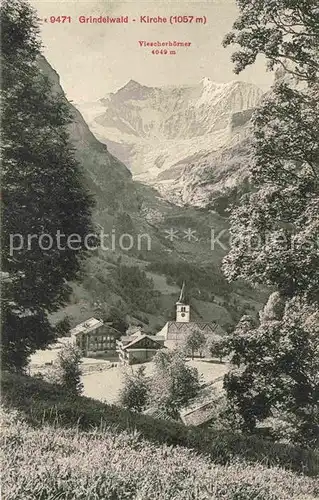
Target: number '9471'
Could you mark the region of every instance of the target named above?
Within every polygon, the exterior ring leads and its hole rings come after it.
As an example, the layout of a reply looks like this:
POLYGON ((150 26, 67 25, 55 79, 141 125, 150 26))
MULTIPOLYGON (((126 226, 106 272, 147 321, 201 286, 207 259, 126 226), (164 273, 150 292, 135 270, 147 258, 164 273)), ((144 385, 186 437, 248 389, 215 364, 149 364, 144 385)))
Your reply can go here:
POLYGON ((71 16, 50 16, 50 23, 71 23, 71 16))

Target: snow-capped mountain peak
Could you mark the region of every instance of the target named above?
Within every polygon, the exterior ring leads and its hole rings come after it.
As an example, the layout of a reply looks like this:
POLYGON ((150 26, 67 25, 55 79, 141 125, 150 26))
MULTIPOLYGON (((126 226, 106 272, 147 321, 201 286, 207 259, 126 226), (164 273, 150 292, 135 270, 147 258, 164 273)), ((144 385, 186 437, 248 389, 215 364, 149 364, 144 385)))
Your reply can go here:
POLYGON ((197 162, 206 155, 220 150, 236 140, 240 140, 238 125, 234 136, 233 116, 236 115, 236 123, 243 127, 250 115, 249 110, 255 108, 263 93, 257 86, 239 81, 224 83, 217 83, 205 77, 197 85, 161 87, 149 87, 131 80, 116 92, 109 94, 100 100, 97 108, 85 106, 81 109, 91 129, 99 140, 107 144, 109 151, 122 160, 132 171, 133 177, 156 186, 162 191, 169 190, 172 185, 176 186, 177 179, 185 169, 197 162))

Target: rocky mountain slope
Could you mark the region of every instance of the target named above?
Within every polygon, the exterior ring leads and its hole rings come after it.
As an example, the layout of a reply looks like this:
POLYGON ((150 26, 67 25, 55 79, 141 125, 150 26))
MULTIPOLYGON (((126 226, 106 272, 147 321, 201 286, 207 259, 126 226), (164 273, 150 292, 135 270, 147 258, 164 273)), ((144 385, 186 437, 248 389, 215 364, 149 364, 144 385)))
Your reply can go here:
MULTIPOLYGON (((163 199, 154 188, 133 180, 131 173, 123 163, 110 153, 109 148, 96 139, 78 110, 66 100, 74 120, 70 127, 70 138, 75 148, 75 153, 83 169, 85 181, 96 201, 94 216, 98 235, 102 229, 106 235, 103 248, 94 251, 87 262, 82 285, 74 284, 71 302, 67 308, 57 314, 54 320, 69 314, 72 325, 94 314, 125 316, 130 323, 141 323, 150 331, 157 331, 172 315, 182 279, 189 281, 189 291, 192 301, 193 318, 216 321, 226 328, 235 322, 243 311, 259 309, 260 303, 256 293, 242 284, 230 285, 225 281, 220 269, 221 260, 226 251, 222 244, 214 244, 214 238, 221 234, 227 246, 224 231, 227 227, 227 218, 215 212, 191 207, 182 207, 163 199), (130 240, 134 245, 129 249, 124 248, 130 240), (121 242, 123 234, 126 239, 121 242)), ((63 94, 58 75, 45 59, 41 58, 38 66, 53 84, 53 90, 63 94)))
POLYGON ((244 176, 242 167, 248 154, 245 146, 249 131, 249 122, 254 108, 262 97, 262 92, 257 86, 237 81, 219 85, 205 78, 196 86, 154 88, 143 86, 132 80, 116 92, 108 95, 96 103, 81 104, 81 110, 95 136, 108 146, 109 150, 124 162, 131 170, 134 178, 157 188, 163 197, 177 204, 190 204, 194 206, 206 206, 213 200, 233 189, 244 176))

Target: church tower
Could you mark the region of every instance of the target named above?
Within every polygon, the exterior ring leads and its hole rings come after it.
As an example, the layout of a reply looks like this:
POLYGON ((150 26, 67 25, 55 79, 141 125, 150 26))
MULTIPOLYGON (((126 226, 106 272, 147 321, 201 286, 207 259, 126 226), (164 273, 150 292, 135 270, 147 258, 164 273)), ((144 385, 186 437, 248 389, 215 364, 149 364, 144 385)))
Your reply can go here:
POLYGON ((183 283, 180 294, 179 299, 176 303, 176 322, 181 322, 186 323, 190 322, 190 305, 186 304, 185 297, 185 282, 183 282, 183 283))

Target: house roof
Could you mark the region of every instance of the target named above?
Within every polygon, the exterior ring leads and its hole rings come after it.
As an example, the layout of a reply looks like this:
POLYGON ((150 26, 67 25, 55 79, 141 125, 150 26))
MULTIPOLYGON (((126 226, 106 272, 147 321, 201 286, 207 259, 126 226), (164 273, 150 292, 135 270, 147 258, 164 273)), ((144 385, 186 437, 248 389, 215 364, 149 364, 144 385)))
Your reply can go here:
POLYGON ((216 401, 211 401, 203 404, 195 408, 185 410, 180 412, 180 416, 184 424, 188 426, 191 425, 195 426, 199 426, 203 424, 208 422, 213 419, 215 413, 214 411, 216 408, 216 401))
POLYGON ((121 339, 119 340, 124 341, 131 341, 133 340, 138 336, 134 335, 130 335, 128 336, 121 336, 121 339))
POLYGON ((92 317, 87 320, 77 325, 77 326, 70 330, 70 334, 72 335, 76 335, 80 333, 87 333, 91 331, 93 331, 98 328, 104 324, 103 321, 97 319, 93 317, 92 317))
POLYGON ((135 347, 136 349, 136 345, 141 341, 146 338, 151 340, 152 342, 156 344, 160 347, 162 348, 163 346, 163 344, 158 341, 155 336, 151 336, 144 334, 139 336, 138 336, 129 343, 124 346, 123 345, 123 350, 125 349, 129 349, 135 347))
POLYGON ((169 418, 164 410, 160 408, 150 407, 150 408, 145 409, 143 413, 146 415, 151 416, 154 418, 164 420, 173 420, 169 418))

